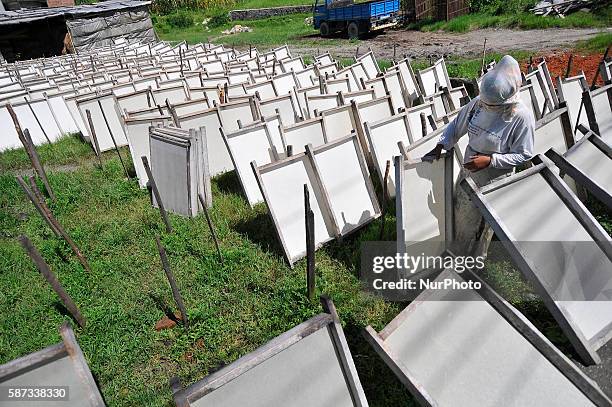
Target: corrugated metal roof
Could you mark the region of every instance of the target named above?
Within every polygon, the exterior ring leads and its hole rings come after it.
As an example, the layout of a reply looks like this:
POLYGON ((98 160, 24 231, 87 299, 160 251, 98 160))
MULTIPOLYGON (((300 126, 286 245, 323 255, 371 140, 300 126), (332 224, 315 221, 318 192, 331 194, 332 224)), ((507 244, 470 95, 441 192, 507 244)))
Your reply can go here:
POLYGON ((8 11, 0 11, 0 26, 4 26, 25 23, 57 17, 63 16, 67 19, 79 18, 106 13, 114 11, 132 9, 150 5, 152 1, 128 0, 110 0, 94 4, 66 7, 27 9, 8 11))

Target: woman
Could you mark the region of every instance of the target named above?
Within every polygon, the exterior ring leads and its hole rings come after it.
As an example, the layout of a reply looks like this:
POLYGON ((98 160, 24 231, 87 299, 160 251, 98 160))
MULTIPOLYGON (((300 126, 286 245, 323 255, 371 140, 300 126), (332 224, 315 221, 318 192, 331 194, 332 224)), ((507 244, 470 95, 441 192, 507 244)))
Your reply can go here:
MULTIPOLYGON (((467 133, 469 138, 469 143, 464 155, 465 176, 470 176, 479 187, 512 174, 515 167, 530 160, 533 154, 535 120, 530 109, 521 102, 519 92, 522 82, 521 72, 517 61, 507 54, 482 79, 479 96, 463 107, 456 118, 448 125, 435 148, 425 156, 423 160, 439 159, 442 151, 450 149, 467 133)), ((455 203, 455 240, 457 244, 455 250, 475 256, 485 255, 493 233, 485 223, 477 208, 471 203, 468 196, 462 189, 458 188, 455 203)))

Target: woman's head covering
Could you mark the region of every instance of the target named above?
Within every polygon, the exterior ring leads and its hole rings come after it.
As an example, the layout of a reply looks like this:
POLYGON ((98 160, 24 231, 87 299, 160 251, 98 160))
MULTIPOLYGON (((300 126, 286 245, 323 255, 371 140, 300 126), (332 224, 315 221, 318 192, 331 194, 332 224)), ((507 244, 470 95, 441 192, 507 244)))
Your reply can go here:
POLYGON ((480 87, 480 96, 481 106, 488 110, 502 113, 506 121, 510 120, 514 114, 517 104, 520 99, 519 91, 522 84, 522 80, 520 68, 518 63, 513 57, 506 55, 488 72, 483 76, 480 87))

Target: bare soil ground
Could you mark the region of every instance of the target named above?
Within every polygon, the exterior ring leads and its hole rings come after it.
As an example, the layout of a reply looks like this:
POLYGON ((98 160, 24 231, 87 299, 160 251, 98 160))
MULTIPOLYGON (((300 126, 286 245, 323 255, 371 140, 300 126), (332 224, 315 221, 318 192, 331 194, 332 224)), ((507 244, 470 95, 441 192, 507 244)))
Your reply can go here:
POLYGON ((320 47, 301 47, 298 41, 293 47, 301 54, 314 54, 318 51, 328 51, 333 55, 344 57, 354 56, 356 47, 359 46, 362 52, 370 46, 378 58, 391 59, 394 55, 394 45, 396 49, 396 57, 407 55, 412 58, 420 58, 450 56, 457 57, 476 57, 481 56, 484 38, 487 38, 487 49, 492 52, 502 52, 514 50, 523 50, 544 53, 555 50, 562 50, 571 48, 577 41, 586 40, 602 32, 611 32, 612 28, 605 29, 554 29, 532 30, 489 29, 477 30, 466 33, 432 32, 426 32, 403 30, 390 30, 380 34, 371 36, 356 44, 346 45, 329 45, 322 39, 320 47))

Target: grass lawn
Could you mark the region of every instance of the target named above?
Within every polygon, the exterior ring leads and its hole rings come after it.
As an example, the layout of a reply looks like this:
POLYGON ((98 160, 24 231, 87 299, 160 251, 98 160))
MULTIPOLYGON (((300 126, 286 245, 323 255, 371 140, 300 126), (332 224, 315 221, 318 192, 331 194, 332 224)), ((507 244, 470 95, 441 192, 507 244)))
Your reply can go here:
MULTIPOLYGON (((196 25, 184 28, 176 28, 168 26, 166 16, 155 16, 155 28, 161 40, 180 41, 185 40, 189 43, 206 42, 208 38, 212 42, 228 45, 243 46, 250 45, 268 47, 286 43, 290 44, 299 41, 300 45, 306 46, 310 45, 315 46, 320 43, 320 39, 315 35, 310 39, 305 37, 319 33, 303 21, 312 14, 294 14, 258 20, 240 21, 233 21, 225 23, 217 27, 205 27, 200 23, 208 16, 206 12, 192 13, 195 17, 196 25), (237 24, 253 28, 252 32, 229 35, 222 34, 223 30, 229 29, 237 24)), ((348 40, 325 40, 327 44, 335 44, 344 41, 348 43, 348 40)))
MULTIPOLYGON (((103 168, 87 165, 70 172, 49 172, 49 179, 58 198, 56 203, 48 202, 53 212, 82 250, 91 265, 92 274, 84 272, 66 244, 54 237, 20 189, 12 174, 4 169, 28 168, 24 151, 17 150, 0 154, 0 231, 0 307, 6 311, 0 317, 0 364, 60 341, 57 328, 67 316, 56 296, 37 271, 16 240, 21 233, 29 236, 75 301, 88 321, 85 329, 76 329, 78 339, 109 406, 168 406, 171 396, 168 380, 177 374, 186 385, 263 344, 270 339, 321 311, 318 301, 310 302, 305 298, 305 265, 303 260, 291 270, 285 263, 264 205, 251 209, 241 194, 238 180, 233 172, 213 180, 214 207, 210 213, 221 241, 224 263, 220 265, 203 216, 192 219, 171 215, 174 233, 165 235, 158 211, 151 207, 146 191, 140 190, 136 181, 125 179, 117 156, 107 156, 103 168), (160 297, 172 305, 172 298, 154 244, 155 235, 161 235, 187 307, 191 326, 188 331, 180 327, 158 333, 153 326, 164 315, 152 298, 160 297)), ((363 293, 358 277, 359 245, 362 240, 374 240, 380 227, 378 222, 342 244, 334 243, 317 252, 317 295, 328 293, 336 303, 373 405, 412 405, 407 393, 364 342, 358 330, 367 324, 381 328, 402 308, 363 293)), ((94 164, 93 152, 79 140, 71 138, 54 145, 52 151, 40 150, 47 164, 53 163, 52 154, 65 164, 94 164)), ((388 217, 387 231, 393 231, 394 218, 388 217)))
POLYGON ((314 4, 314 1, 308 0, 238 0, 233 8, 234 9, 250 9, 257 8, 278 7, 282 6, 305 5, 310 5, 314 4))
POLYGON ((577 45, 577 49, 589 52, 594 52, 604 53, 607 47, 612 46, 612 33, 603 33, 597 35, 591 39, 579 42, 577 45))
POLYGON ((549 17, 538 16, 528 12, 513 14, 494 15, 489 13, 474 13, 454 18, 449 21, 427 22, 427 21, 409 26, 410 28, 419 29, 423 31, 436 31, 440 30, 454 32, 465 32, 477 29, 490 28, 512 28, 528 30, 531 29, 564 28, 608 27, 612 25, 612 7, 609 6, 594 13, 578 12, 567 15, 566 18, 549 17))

